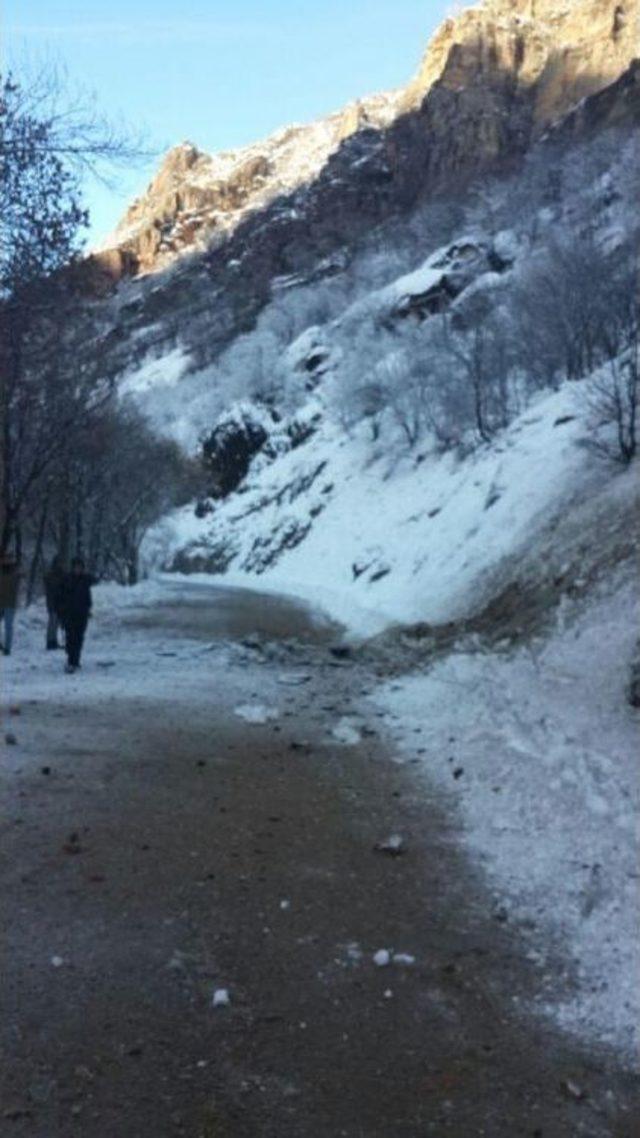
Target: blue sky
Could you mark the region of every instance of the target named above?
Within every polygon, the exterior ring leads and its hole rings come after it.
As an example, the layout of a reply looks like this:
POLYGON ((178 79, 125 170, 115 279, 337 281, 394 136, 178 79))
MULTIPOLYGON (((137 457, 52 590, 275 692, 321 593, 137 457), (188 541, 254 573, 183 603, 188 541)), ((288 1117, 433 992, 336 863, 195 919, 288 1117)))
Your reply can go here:
MULTIPOLYGON (((32 68, 40 59, 55 58, 66 66, 72 79, 93 89, 103 110, 146 128, 154 147, 161 151, 188 138, 207 151, 247 144, 288 123, 314 119, 361 95, 405 83, 415 70, 432 31, 451 9, 446 0, 233 0, 3 0, 3 18, 10 62, 28 58, 32 68)), ((87 198, 92 214, 92 240, 109 232, 131 198, 146 186, 154 164, 120 175, 113 191, 95 185, 87 186, 87 198)))

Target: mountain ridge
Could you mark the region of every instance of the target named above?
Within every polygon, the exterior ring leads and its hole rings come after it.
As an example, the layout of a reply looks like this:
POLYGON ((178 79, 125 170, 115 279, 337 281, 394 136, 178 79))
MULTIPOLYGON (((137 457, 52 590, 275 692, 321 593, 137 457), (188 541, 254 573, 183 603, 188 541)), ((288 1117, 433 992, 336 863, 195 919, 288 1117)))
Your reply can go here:
POLYGON ((209 156, 189 142, 170 149, 146 192, 131 205, 113 235, 93 254, 92 263, 114 280, 164 269, 185 253, 220 247, 249 215, 265 209, 279 197, 312 187, 347 142, 377 134, 381 154, 393 165, 414 164, 417 191, 427 192, 453 183, 470 168, 478 169, 524 151, 531 142, 583 99, 615 82, 640 52, 640 3, 636 0, 578 0, 570 5, 554 0, 488 0, 445 20, 431 39, 417 73, 405 88, 359 99, 331 115, 308 124, 284 127, 260 142, 209 156))

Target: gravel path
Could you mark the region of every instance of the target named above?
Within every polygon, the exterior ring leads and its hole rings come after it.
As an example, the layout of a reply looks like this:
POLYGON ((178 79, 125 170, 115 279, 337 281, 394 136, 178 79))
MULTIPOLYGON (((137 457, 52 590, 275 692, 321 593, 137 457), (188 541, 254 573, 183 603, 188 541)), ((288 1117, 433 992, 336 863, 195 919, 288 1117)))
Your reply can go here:
POLYGON ((175 648, 176 689, 121 690, 88 700, 24 699, 4 789, 2 883, 3 891, 2 1138, 418 1138, 423 1135, 630 1138, 634 1132, 631 1077, 528 1018, 524 1010, 541 979, 456 843, 456 822, 412 780, 411 767, 394 765, 380 721, 362 714, 377 677, 361 662, 337 661, 327 651, 332 629, 312 625, 297 608, 254 595, 212 605, 206 591, 194 589, 187 604, 172 596, 154 609, 128 613, 122 633, 148 645, 150 667, 175 648), (374 849, 394 831, 407 845, 400 857, 374 849), (372 958, 380 949, 414 958, 378 966, 372 958), (228 643, 258 628, 263 636, 242 648, 228 643), (230 1004, 213 1007, 214 992, 228 990, 230 1004))

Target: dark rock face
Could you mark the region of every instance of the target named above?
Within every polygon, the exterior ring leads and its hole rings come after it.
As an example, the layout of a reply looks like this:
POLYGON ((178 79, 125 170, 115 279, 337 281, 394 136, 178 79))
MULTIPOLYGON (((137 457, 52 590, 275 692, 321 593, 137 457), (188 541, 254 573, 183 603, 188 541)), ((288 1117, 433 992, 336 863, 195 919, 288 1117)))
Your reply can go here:
POLYGON ((223 498, 238 488, 248 472, 252 460, 262 449, 268 438, 268 433, 262 423, 255 422, 247 414, 239 417, 232 417, 219 423, 203 444, 203 454, 204 464, 210 478, 210 493, 213 498, 223 498))

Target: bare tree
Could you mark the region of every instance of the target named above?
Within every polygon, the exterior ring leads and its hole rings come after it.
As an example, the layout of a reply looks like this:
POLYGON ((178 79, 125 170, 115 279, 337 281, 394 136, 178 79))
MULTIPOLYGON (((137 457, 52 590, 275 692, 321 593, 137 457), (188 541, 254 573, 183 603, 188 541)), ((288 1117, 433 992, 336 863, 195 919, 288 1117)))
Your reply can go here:
MULTIPOLYGON (((509 377, 511 362, 507 338, 499 320, 491 317, 465 328, 454 328, 450 317, 444 315, 439 327, 439 348, 449 362, 449 384, 465 387, 470 410, 471 425, 482 442, 489 442, 497 430, 505 427, 510 419, 510 396, 509 377)), ((464 416, 464 409, 460 406, 459 410, 464 416)))
POLYGON ((519 327, 523 365, 542 372, 545 380, 552 376, 578 380, 589 374, 604 360, 611 358, 620 350, 624 337, 624 319, 622 311, 626 305, 632 272, 627 258, 608 254, 588 236, 583 239, 554 240, 542 251, 521 276, 514 291, 515 321, 519 327))
POLYGON ((98 169, 100 162, 132 158, 132 140, 76 99, 66 97, 59 74, 44 70, 28 86, 9 75, 0 82, 0 333, 2 466, 0 492, 0 550, 21 544, 21 516, 38 483, 44 478, 73 435, 109 396, 110 381, 101 372, 99 355, 83 351, 84 365, 77 365, 77 343, 84 337, 90 350, 95 336, 90 315, 73 296, 67 270, 78 254, 87 217, 81 201, 81 171, 98 169))
POLYGON ((102 410, 91 425, 75 438, 75 445, 61 456, 53 473, 48 512, 50 533, 56 550, 64 555, 70 547, 85 558, 93 570, 112 577, 124 584, 134 584, 138 581, 140 548, 147 530, 168 510, 186 501, 202 487, 203 475, 196 463, 186 458, 174 442, 156 436, 140 414, 132 408, 112 403, 102 410))
POLYGON ((34 70, 26 67, 18 77, 13 71, 6 74, 2 83, 2 128, 0 132, 0 163, 5 174, 27 163, 33 169, 47 157, 53 157, 68 169, 87 173, 109 183, 114 167, 125 166, 154 155, 145 142, 145 132, 108 117, 98 107, 95 95, 89 90, 71 82, 63 66, 51 61, 34 70))
POLYGON ((612 354, 608 362, 590 382, 588 389, 589 425, 591 429, 590 445, 605 457, 629 465, 637 453, 638 431, 638 402, 640 398, 640 257, 636 254, 627 292, 618 298, 618 303, 612 316, 612 342, 617 354, 612 354))

